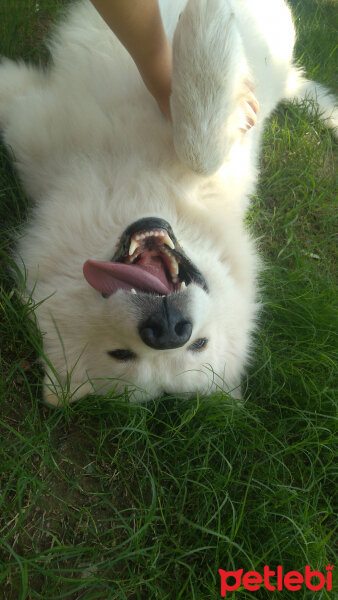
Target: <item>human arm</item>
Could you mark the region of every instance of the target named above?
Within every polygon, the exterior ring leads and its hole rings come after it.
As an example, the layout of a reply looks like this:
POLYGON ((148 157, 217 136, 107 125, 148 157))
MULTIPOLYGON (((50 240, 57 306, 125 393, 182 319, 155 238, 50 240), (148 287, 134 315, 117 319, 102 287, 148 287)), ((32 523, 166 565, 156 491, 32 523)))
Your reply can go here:
POLYGON ((157 0, 91 0, 92 3, 109 26, 129 52, 138 68, 145 85, 156 100, 163 114, 170 118, 170 103, 172 64, 172 52, 170 43, 165 33, 157 0))

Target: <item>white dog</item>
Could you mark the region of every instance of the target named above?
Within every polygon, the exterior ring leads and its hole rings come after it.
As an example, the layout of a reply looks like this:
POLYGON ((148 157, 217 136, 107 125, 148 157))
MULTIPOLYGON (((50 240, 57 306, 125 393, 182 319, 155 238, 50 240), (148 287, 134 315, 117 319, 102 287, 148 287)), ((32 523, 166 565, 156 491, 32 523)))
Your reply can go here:
POLYGON ((241 379, 248 357, 257 308, 255 282, 259 263, 254 246, 242 221, 256 183, 258 153, 264 122, 282 98, 316 96, 328 124, 334 125, 333 100, 322 87, 305 80, 292 64, 294 29, 289 9, 283 0, 176 0, 161 1, 162 16, 169 39, 173 39, 174 67, 171 104, 173 124, 164 119, 145 87, 131 58, 87 0, 75 6, 56 32, 50 45, 54 62, 48 72, 5 60, 0 68, 0 121, 6 144, 12 149, 22 182, 35 202, 32 218, 18 244, 17 262, 26 265, 26 295, 33 297, 44 342, 45 400, 51 404, 74 400, 88 393, 128 389, 134 399, 145 399, 167 393, 210 393, 220 388, 239 398, 241 379), (247 131, 256 118, 257 99, 259 108, 256 124, 247 131))

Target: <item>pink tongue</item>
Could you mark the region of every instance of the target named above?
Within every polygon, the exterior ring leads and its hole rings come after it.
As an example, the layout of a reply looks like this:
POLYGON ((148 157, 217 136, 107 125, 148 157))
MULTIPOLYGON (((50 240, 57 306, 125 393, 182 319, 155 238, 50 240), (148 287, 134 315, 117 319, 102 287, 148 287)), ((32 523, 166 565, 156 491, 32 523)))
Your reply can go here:
POLYGON ((120 289, 130 290, 133 288, 137 291, 143 291, 166 295, 172 291, 173 285, 169 283, 164 272, 164 268, 155 263, 144 261, 136 265, 130 265, 122 263, 108 262, 92 260, 87 260, 83 266, 84 277, 93 288, 105 294, 110 295, 120 289))

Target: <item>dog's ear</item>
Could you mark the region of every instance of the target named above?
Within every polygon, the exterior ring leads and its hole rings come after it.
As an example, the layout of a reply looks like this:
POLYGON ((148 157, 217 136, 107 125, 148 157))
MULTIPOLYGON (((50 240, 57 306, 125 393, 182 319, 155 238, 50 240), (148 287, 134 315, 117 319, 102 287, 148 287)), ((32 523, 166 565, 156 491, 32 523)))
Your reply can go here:
POLYGON ((171 107, 174 135, 174 144, 177 155, 189 168, 203 175, 210 175, 218 170, 225 161, 234 143, 243 136, 243 131, 254 124, 257 104, 252 95, 252 90, 246 84, 250 79, 249 69, 246 60, 242 42, 231 6, 227 0, 190 0, 180 18, 175 32, 173 44, 173 69, 171 107))
POLYGON ((55 377, 48 372, 44 375, 43 388, 43 402, 51 407, 60 408, 64 407, 69 404, 88 394, 93 392, 93 389, 89 381, 81 384, 72 380, 68 383, 61 382, 60 380, 56 381, 55 377))
POLYGON ((49 384, 44 384, 43 389, 43 402, 49 406, 51 407, 58 408, 64 407, 67 404, 69 404, 69 402, 62 393, 60 389, 59 393, 58 394, 55 390, 55 393, 51 391, 50 386, 49 384))

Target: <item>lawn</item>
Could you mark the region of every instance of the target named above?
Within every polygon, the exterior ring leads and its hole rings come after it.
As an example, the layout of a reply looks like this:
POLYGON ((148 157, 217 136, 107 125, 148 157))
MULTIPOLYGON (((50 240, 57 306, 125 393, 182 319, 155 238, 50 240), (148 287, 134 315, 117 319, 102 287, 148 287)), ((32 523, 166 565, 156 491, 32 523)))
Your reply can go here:
MULTIPOLYGON (((267 124, 261 158, 261 178, 247 219, 258 240, 266 264, 260 281, 263 303, 252 361, 245 385, 245 402, 240 408, 221 395, 193 399, 167 398, 140 405, 128 404, 118 397, 88 398, 62 410, 51 410, 41 403, 42 374, 37 360, 40 338, 29 316, 32 307, 21 305, 8 269, 13 238, 27 217, 29 203, 12 168, 10 155, 0 146, 0 563, 0 597, 6 600, 116 600, 215 600, 221 597, 219 569, 263 572, 264 565, 303 572, 306 565, 326 575, 326 564, 336 565, 334 508, 335 474, 336 363, 335 214, 334 138, 317 116, 309 117, 305 105, 281 105, 267 124)), ((299 37, 295 53, 309 75, 332 88, 336 66, 334 22, 338 15, 334 0, 292 0, 299 37)), ((34 62, 49 60, 41 40, 65 1, 2 0, 0 8, 0 52, 15 58, 23 57, 34 62)), ((231 600, 295 598, 293 591, 247 591, 243 586, 225 596, 231 600)), ((304 585, 295 597, 320 600, 333 597, 333 591, 307 591, 304 585)))

